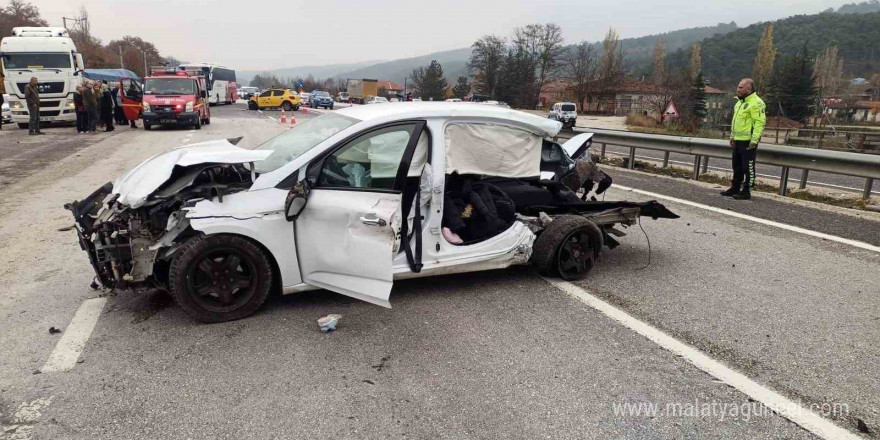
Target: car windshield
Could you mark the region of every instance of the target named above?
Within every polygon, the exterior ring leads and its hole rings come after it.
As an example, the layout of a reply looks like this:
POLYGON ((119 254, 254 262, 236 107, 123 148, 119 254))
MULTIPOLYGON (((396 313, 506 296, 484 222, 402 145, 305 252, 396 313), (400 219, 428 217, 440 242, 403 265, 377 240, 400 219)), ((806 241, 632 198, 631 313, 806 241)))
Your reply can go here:
POLYGON ((182 78, 155 78, 153 79, 147 78, 144 87, 146 95, 191 95, 195 93, 194 91, 193 80, 182 78))
POLYGON ((7 53, 3 55, 3 62, 6 69, 28 69, 32 70, 43 69, 69 69, 72 67, 70 54, 66 53, 7 53))
POLYGON ((273 151, 269 157, 262 161, 256 163, 255 170, 259 173, 265 173, 273 171, 281 167, 305 153, 326 139, 360 121, 356 119, 333 113, 327 113, 309 120, 295 126, 291 129, 261 145, 255 149, 273 151))
POLYGON ((325 91, 320 91, 316 92, 313 92, 314 97, 315 96, 324 97, 330 97, 329 93, 325 91))
POLYGON ((564 111, 576 111, 576 106, 573 104, 564 104, 561 106, 561 110, 564 111))

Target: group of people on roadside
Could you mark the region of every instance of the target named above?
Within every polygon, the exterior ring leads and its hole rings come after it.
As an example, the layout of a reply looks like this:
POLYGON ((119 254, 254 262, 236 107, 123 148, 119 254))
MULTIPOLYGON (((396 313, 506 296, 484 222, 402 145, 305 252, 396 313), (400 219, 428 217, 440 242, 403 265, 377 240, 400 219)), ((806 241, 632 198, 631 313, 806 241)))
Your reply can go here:
POLYGON ((78 85, 74 94, 74 102, 77 119, 77 133, 96 133, 98 126, 103 126, 106 132, 115 131, 114 122, 118 125, 130 124, 130 128, 137 128, 136 120, 127 118, 123 109, 122 97, 118 85, 110 89, 106 81, 99 81, 87 80, 84 85, 78 85))

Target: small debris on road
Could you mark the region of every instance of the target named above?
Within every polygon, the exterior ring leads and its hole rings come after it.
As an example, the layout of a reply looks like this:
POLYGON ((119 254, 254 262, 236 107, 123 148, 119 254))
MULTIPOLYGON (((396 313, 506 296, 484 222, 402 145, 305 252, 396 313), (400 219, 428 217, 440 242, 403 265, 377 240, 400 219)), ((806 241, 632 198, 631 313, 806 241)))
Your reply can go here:
POLYGON ((328 332, 336 329, 337 324, 342 315, 336 314, 330 314, 326 316, 321 318, 317 322, 319 327, 322 332, 328 332))
POLYGON ((49 330, 49 334, 55 334, 62 333, 62 330, 58 329, 54 327, 50 327, 49 330))
POLYGON ((370 380, 364 380, 361 382, 366 383, 371 385, 375 385, 376 384, 372 381, 370 380))
POLYGON ((69 231, 73 229, 74 227, 74 225, 70 225, 70 226, 59 228, 58 227, 57 231, 62 232, 69 231))
POLYGON ((862 419, 858 418, 856 420, 857 423, 857 427, 860 432, 867 434, 872 434, 872 430, 870 428, 862 419))

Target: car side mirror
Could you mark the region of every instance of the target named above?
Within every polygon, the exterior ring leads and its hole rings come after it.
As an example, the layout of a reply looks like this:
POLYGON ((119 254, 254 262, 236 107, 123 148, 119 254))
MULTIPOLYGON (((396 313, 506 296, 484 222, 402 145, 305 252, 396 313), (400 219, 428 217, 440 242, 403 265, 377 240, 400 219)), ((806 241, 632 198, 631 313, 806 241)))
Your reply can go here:
POLYGON ((310 189, 309 184, 305 181, 301 181, 296 184, 289 192, 286 198, 285 205, 285 217, 287 221, 295 221, 306 206, 310 189))

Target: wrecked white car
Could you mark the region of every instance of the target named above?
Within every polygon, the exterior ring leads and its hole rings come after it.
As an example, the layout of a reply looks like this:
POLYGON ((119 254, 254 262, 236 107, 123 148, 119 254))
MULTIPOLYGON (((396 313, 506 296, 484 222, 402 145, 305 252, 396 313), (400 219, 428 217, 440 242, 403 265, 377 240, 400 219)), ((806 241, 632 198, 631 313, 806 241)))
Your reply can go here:
POLYGON ((212 141, 182 147, 155 156, 82 200, 65 205, 73 212, 80 242, 97 274, 93 287, 166 289, 189 315, 204 322, 235 320, 255 313, 273 290, 291 293, 322 288, 387 307, 394 280, 501 268, 531 262, 543 273, 574 280, 588 274, 603 246, 614 247, 621 232, 613 226, 634 224, 639 217, 678 218, 659 203, 584 201, 574 195, 583 182, 574 174, 589 145, 589 135, 580 135, 560 146, 553 140, 562 124, 541 117, 502 108, 455 103, 394 103, 381 106, 359 106, 322 115, 298 125, 251 151, 236 147, 237 139, 212 141))

